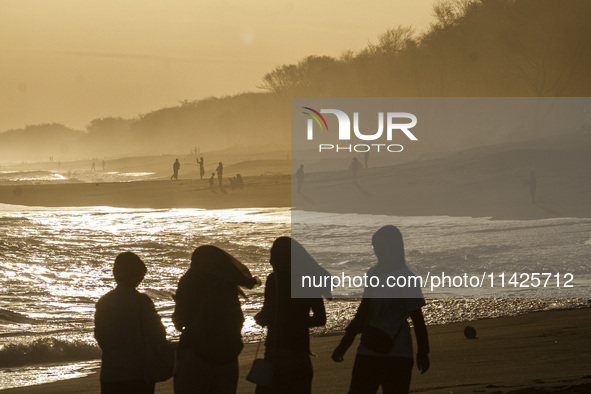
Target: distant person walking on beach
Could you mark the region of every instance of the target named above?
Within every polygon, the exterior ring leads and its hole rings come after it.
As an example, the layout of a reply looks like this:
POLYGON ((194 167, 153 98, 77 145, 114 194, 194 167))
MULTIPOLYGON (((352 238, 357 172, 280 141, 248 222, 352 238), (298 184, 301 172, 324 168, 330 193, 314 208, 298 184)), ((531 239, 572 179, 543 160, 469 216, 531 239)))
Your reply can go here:
POLYGON ((244 320, 239 296, 244 294, 239 286, 251 288, 260 283, 259 279, 252 276, 248 269, 234 257, 213 245, 205 245, 197 248, 192 254, 190 268, 180 279, 175 297, 176 304, 172 319, 176 329, 182 332, 177 352, 177 360, 174 379, 174 390, 176 394, 193 393, 236 393, 239 373, 238 356, 243 347, 241 332, 244 320))
MULTIPOLYGON (((421 308, 426 304, 419 287, 388 288, 367 287, 364 291, 363 298, 354 318, 345 330, 345 335, 333 353, 332 358, 335 362, 343 361, 344 354, 354 341, 357 334, 361 333, 361 342, 358 348, 353 368, 349 394, 364 393, 376 393, 381 385, 384 394, 397 393, 405 393, 409 391, 413 361, 413 349, 410 329, 407 319, 409 315, 412 320, 418 348, 417 355, 417 367, 424 374, 429 368, 429 345, 427 331, 421 308)), ((372 238, 372 245, 378 261, 376 265, 368 270, 367 277, 378 277, 381 283, 385 283, 388 277, 410 277, 415 275, 406 267, 402 235, 396 227, 390 225, 380 228, 372 238)))
POLYGON ((361 164, 356 157, 354 157, 349 167, 350 171, 351 171, 352 181, 353 183, 357 184, 357 177, 358 171, 361 166, 361 164))
POLYGON ((200 179, 203 179, 203 177, 205 174, 204 164, 204 160, 202 156, 201 158, 197 160, 198 165, 199 163, 200 170, 199 168, 200 174, 200 179))
POLYGON ((222 162, 219 162, 218 166, 216 169, 218 181, 220 189, 222 189, 223 185, 222 186, 223 178, 223 166, 222 162))
POLYGON ((301 190, 305 179, 304 169, 304 165, 302 164, 301 164, 296 173, 297 186, 297 190, 300 195, 301 194, 301 190))
MULTIPOLYGON (((118 255, 114 263, 113 272, 117 287, 100 298, 96 306, 94 335, 102 351, 102 360, 100 376, 101 388, 101 393, 154 393, 155 384, 146 368, 148 347, 154 349, 170 347, 166 339, 166 331, 151 299, 145 294, 139 292, 135 289, 143 279, 147 270, 145 265, 138 256, 130 252, 126 252, 118 255)), ((170 349, 170 374, 172 375, 173 354, 170 349)))
POLYGON ((295 264, 303 263, 298 257, 305 255, 309 260, 313 259, 300 244, 288 237, 280 237, 275 240, 271 249, 270 263, 274 271, 267 277, 264 296, 264 303, 262 309, 255 317, 255 321, 260 325, 268 328, 268 333, 265 343, 265 357, 271 364, 273 372, 272 387, 257 386, 256 394, 274 393, 289 394, 307 394, 311 392, 313 369, 310 359, 310 351, 309 328, 326 325, 326 313, 322 297, 312 298, 291 298, 291 274, 292 254, 295 264))
POLYGON ((91 171, 95 171, 95 162, 94 161, 92 162, 91 171))
POLYGON ((213 191, 214 191, 215 175, 215 173, 212 173, 211 177, 209 178, 209 182, 210 190, 213 191))
POLYGON ((173 165, 173 175, 171 176, 171 180, 173 179, 178 180, 178 173, 180 169, 180 163, 178 158, 177 158, 173 165))
POLYGON ((537 181, 533 169, 530 173, 530 177, 529 178, 524 184, 529 185, 529 191, 532 203, 535 203, 535 196, 537 185, 537 181))

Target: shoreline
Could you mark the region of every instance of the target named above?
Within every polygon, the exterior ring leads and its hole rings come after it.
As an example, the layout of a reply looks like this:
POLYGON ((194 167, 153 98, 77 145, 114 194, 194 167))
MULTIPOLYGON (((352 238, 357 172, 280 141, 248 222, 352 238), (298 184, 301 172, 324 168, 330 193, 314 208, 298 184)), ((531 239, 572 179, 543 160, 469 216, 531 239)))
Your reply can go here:
POLYGON ((289 207, 291 203, 290 194, 290 176, 275 176, 246 177, 244 189, 232 189, 228 187, 221 192, 217 184, 214 190, 210 190, 208 181, 192 179, 175 181, 167 180, 155 180, 126 182, 39 184, 30 185, 0 186, 0 203, 28 206, 57 207, 108 206, 119 208, 150 208, 154 209, 173 208, 200 208, 205 209, 289 207))
MULTIPOLYGON (((591 363, 591 353, 585 351, 591 344, 587 331, 591 321, 591 308, 535 312, 519 316, 478 320, 468 323, 477 329, 477 340, 466 340, 462 332, 467 323, 453 323, 428 327, 431 346, 431 369, 424 375, 419 375, 414 366, 411 392, 452 392, 456 393, 469 392, 495 393, 506 392, 532 393, 563 390, 560 392, 583 392, 591 389, 591 377, 587 368, 591 363)), ((345 357, 345 362, 337 364, 330 360, 330 354, 340 340, 340 335, 311 337, 312 352, 316 354, 312 359, 314 370, 313 393, 341 393, 347 391, 355 352, 356 344, 351 347, 345 357)), ((38 385, 4 390, 9 394, 46 393, 100 393, 98 373, 88 376, 38 385)), ((254 393, 254 385, 244 379, 255 356, 257 344, 246 344, 239 358, 240 374, 238 393, 254 393)), ((156 393, 172 393, 172 380, 156 384, 156 393)))
POLYGON ((291 195, 292 180, 290 175, 272 175, 244 177, 245 186, 241 189, 224 188, 222 192, 216 184, 214 190, 210 190, 208 180, 186 179, 177 181, 165 180, 153 180, 122 182, 0 185, 0 203, 13 205, 41 207, 79 207, 108 206, 118 208, 147 208, 151 209, 184 208, 212 209, 257 208, 280 208, 289 207, 310 212, 371 214, 395 216, 437 216, 487 218, 494 220, 533 220, 559 218, 591 218, 591 205, 587 204, 584 193, 579 195, 581 200, 567 207, 563 206, 559 211, 543 201, 533 204, 525 199, 518 199, 514 192, 510 197, 497 193, 471 195, 466 192, 470 199, 460 200, 448 195, 449 190, 418 190, 416 185, 411 189, 388 191, 380 190, 379 185, 366 182, 356 186, 345 177, 330 181, 318 174, 311 174, 303 194, 291 195), (428 195, 438 195, 438 199, 424 198, 428 195))

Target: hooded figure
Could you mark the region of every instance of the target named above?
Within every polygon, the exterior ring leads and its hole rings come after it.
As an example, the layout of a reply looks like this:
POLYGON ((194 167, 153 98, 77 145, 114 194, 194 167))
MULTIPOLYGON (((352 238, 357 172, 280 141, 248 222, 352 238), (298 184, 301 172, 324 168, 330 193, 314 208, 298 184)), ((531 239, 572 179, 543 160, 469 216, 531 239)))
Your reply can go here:
POLYGON ((182 331, 179 344, 175 382, 175 393, 199 392, 210 393, 235 393, 238 380, 238 356, 242 349, 241 331, 244 320, 239 297, 243 293, 239 286, 252 288, 261 282, 252 276, 247 267, 225 251, 211 245, 197 247, 192 256, 190 268, 180 280, 175 298, 176 304, 172 319, 178 331, 182 331))
POLYGON ((335 362, 342 362, 346 351, 352 345, 357 334, 361 334, 361 339, 354 362, 349 393, 376 393, 380 385, 384 394, 393 393, 404 393, 409 391, 413 359, 413 350, 410 326, 407 321, 409 316, 412 320, 417 341, 417 366, 422 374, 429 369, 429 345, 427 331, 421 308, 426 304, 420 289, 409 279, 415 276, 406 265, 402 234, 396 226, 388 225, 379 229, 372 238, 372 244, 378 263, 367 271, 367 276, 379 278, 379 283, 387 285, 388 279, 406 277, 401 283, 407 283, 407 287, 390 287, 386 285, 366 288, 361 302, 354 318, 348 326, 340 343, 334 351, 332 357, 335 362))
POLYGON ((268 335, 265 343, 266 349, 265 358, 271 362, 273 373, 273 383, 271 388, 257 386, 256 393, 293 393, 301 394, 310 393, 313 371, 310 356, 309 328, 326 325, 326 313, 320 291, 315 298, 291 298, 291 289, 295 276, 292 270, 296 264, 307 272, 315 270, 319 272, 325 272, 298 242, 288 237, 280 237, 274 243, 271 249, 270 263, 274 270, 268 277, 266 283, 264 304, 262 309, 254 318, 259 325, 268 327, 268 335))

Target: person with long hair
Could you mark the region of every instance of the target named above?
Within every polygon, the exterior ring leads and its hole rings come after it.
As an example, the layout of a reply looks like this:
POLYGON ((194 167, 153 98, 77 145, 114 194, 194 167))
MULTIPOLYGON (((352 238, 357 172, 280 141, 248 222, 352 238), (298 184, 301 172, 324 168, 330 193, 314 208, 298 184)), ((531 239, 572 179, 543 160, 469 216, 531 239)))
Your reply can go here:
POLYGON ((172 319, 176 329, 182 332, 177 352, 177 361, 174 378, 174 393, 205 393, 228 394, 236 392, 238 381, 238 356, 243 347, 241 332, 244 320, 239 297, 245 296, 240 287, 252 288, 261 282, 257 278, 252 276, 248 269, 234 257, 216 246, 205 245, 197 248, 192 255, 190 268, 180 279, 175 297, 176 304, 172 319))
POLYGON ((270 362, 272 369, 272 387, 265 387, 257 386, 256 393, 306 394, 311 392, 311 387, 313 376, 313 369, 310 359, 310 351, 309 328, 326 325, 326 313, 322 297, 310 298, 291 298, 291 272, 292 264, 315 264, 312 258, 298 242, 288 237, 280 237, 272 244, 270 262, 273 272, 266 278, 264 304, 261 310, 255 317, 256 322, 263 327, 268 327, 268 332, 265 344, 266 349, 265 358, 270 362), (292 256, 296 256, 297 261, 292 261, 292 256))

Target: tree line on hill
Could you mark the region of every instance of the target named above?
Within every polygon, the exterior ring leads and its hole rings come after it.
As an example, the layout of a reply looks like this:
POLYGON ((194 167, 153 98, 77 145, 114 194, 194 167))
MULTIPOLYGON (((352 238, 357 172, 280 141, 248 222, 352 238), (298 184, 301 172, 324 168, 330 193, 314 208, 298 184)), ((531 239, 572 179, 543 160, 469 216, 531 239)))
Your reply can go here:
POLYGON ((197 146, 204 150, 220 149, 253 145, 271 145, 288 148, 290 143, 290 97, 318 97, 533 97, 588 96, 591 91, 591 25, 587 20, 591 12, 591 3, 587 0, 439 0, 434 7, 434 21, 426 32, 418 35, 411 26, 401 26, 387 30, 361 51, 346 51, 339 57, 309 56, 295 64, 281 65, 264 75, 259 88, 263 91, 183 102, 176 106, 157 110, 133 119, 105 118, 92 120, 84 131, 77 131, 58 124, 32 126, 0 133, 0 156, 6 160, 42 160, 46 157, 59 156, 65 159, 182 152, 197 146))

